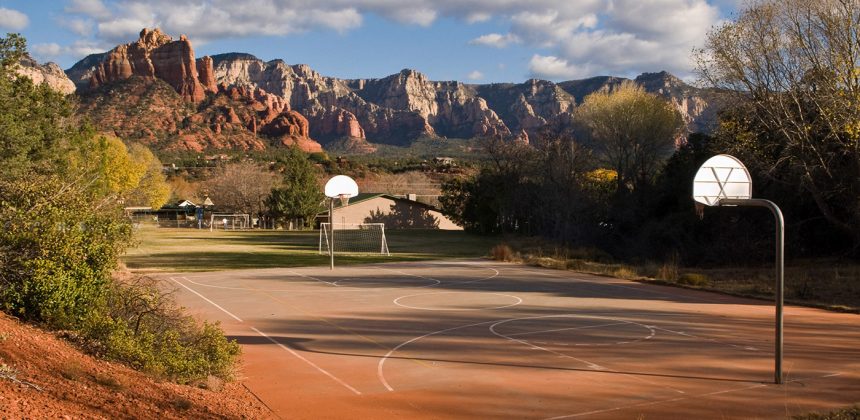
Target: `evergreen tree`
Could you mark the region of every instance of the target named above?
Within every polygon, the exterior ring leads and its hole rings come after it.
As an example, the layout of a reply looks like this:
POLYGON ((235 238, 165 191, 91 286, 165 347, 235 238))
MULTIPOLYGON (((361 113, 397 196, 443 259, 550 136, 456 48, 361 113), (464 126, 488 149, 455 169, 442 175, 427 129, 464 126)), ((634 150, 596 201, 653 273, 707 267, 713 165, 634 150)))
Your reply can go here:
POLYGON ((314 166, 309 161, 306 154, 297 148, 293 147, 283 156, 278 158, 277 165, 283 172, 282 187, 274 188, 266 200, 266 205, 271 216, 278 220, 284 221, 297 218, 303 219, 305 226, 311 226, 315 216, 321 209, 321 204, 324 199, 314 166))

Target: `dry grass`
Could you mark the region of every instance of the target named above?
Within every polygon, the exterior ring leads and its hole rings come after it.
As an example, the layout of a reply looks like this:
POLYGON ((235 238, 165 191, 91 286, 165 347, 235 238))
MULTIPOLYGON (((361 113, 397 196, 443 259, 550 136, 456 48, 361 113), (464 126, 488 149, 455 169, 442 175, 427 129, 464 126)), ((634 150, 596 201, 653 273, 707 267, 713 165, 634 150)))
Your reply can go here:
POLYGON ((810 413, 805 415, 795 416, 792 419, 801 420, 856 420, 860 419, 860 405, 856 405, 854 406, 832 411, 827 413, 810 413))
MULTIPOLYGON (((638 281, 655 281, 664 284, 694 288, 756 298, 772 299, 775 287, 774 269, 770 267, 692 268, 681 267, 677 254, 664 262, 633 265, 614 262, 607 254, 593 249, 566 249, 543 246, 537 241, 531 242, 527 240, 521 243, 513 243, 513 249, 504 253, 515 253, 526 264, 549 268, 574 271, 638 281)), ((786 302, 835 310, 860 313, 860 265, 829 260, 795 261, 785 269, 784 295, 786 302)))
POLYGON ((500 244, 495 246, 491 249, 490 253, 493 259, 497 261, 502 261, 509 262, 517 260, 516 255, 510 246, 506 244, 500 244))

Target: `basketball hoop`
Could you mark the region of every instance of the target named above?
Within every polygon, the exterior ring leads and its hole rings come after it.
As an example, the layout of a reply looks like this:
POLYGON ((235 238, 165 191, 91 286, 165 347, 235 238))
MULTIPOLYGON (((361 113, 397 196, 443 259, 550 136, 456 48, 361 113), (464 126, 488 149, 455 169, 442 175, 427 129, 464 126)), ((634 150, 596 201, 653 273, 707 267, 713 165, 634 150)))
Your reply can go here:
POLYGON ((358 196, 358 187, 355 181, 350 177, 342 175, 336 175, 327 182, 324 188, 324 195, 329 198, 329 203, 330 243, 330 269, 334 270, 334 253, 335 243, 334 238, 335 234, 334 229, 334 200, 339 199, 342 207, 346 206, 350 197, 358 196))
POLYGON ((781 211, 777 205, 769 200, 751 198, 752 182, 748 169, 737 158, 727 155, 716 155, 704 162, 695 175, 693 183, 693 198, 696 203, 696 212, 699 217, 703 218, 704 207, 747 206, 768 208, 774 216, 776 236, 775 241, 776 266, 775 293, 775 308, 776 314, 774 348, 774 383, 783 384, 783 321, 784 291, 784 219, 781 211))
POLYGON ((343 207, 347 206, 349 201, 350 195, 346 194, 342 194, 338 195, 338 199, 339 199, 341 207, 343 207))

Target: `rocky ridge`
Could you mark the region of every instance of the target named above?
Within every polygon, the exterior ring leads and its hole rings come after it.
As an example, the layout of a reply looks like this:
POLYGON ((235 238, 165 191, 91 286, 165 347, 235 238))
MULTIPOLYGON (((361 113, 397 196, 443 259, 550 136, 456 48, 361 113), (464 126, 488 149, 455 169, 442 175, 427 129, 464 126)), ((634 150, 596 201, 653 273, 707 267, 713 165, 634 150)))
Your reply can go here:
MULTIPOLYGON (((168 148, 192 150, 231 147, 257 149, 272 144, 297 144, 309 151, 321 150, 320 144, 362 152, 376 150, 372 143, 406 145, 421 137, 452 138, 500 137, 527 142, 547 126, 568 127, 573 124, 573 111, 587 94, 600 90, 610 90, 627 79, 603 77, 557 83, 534 79, 518 84, 497 84, 475 85, 452 81, 432 81, 418 71, 406 69, 382 79, 340 79, 321 75, 305 64, 290 65, 281 60, 263 61, 249 54, 231 53, 196 59, 190 41, 183 36, 176 42, 158 30, 143 29, 137 42, 121 45, 107 53, 89 56, 66 71, 84 97, 90 97, 100 90, 133 77, 169 84, 184 102, 193 104, 198 110, 186 112, 171 124, 164 121, 168 148), (230 140, 221 139, 228 132, 230 140)), ((663 96, 682 113, 692 131, 706 131, 715 114, 708 92, 688 85, 668 73, 644 73, 634 80, 649 91, 663 96)), ((108 126, 116 131, 146 132, 140 125, 133 127, 108 126)), ((127 120, 118 124, 135 124, 127 120)))
POLYGON ((67 95, 75 92, 75 86, 58 65, 52 62, 40 65, 28 55, 19 60, 19 64, 15 70, 19 74, 28 77, 32 80, 34 84, 40 84, 45 83, 53 89, 67 95))

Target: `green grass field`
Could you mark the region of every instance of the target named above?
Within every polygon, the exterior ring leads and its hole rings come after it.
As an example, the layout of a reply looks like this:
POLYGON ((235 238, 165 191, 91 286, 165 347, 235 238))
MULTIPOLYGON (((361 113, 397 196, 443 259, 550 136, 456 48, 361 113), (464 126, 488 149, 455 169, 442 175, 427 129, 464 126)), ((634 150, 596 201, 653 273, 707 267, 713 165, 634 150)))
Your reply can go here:
MULTIPOLYGON (((211 231, 207 230, 159 228, 146 226, 136 231, 137 246, 130 249, 122 259, 128 268, 137 271, 205 271, 238 269, 329 265, 329 256, 318 254, 319 231, 211 231)), ((388 230, 386 236, 391 256, 369 255, 335 255, 335 265, 442 259, 475 258, 487 256, 497 239, 469 234, 461 231, 419 230, 388 230)))

